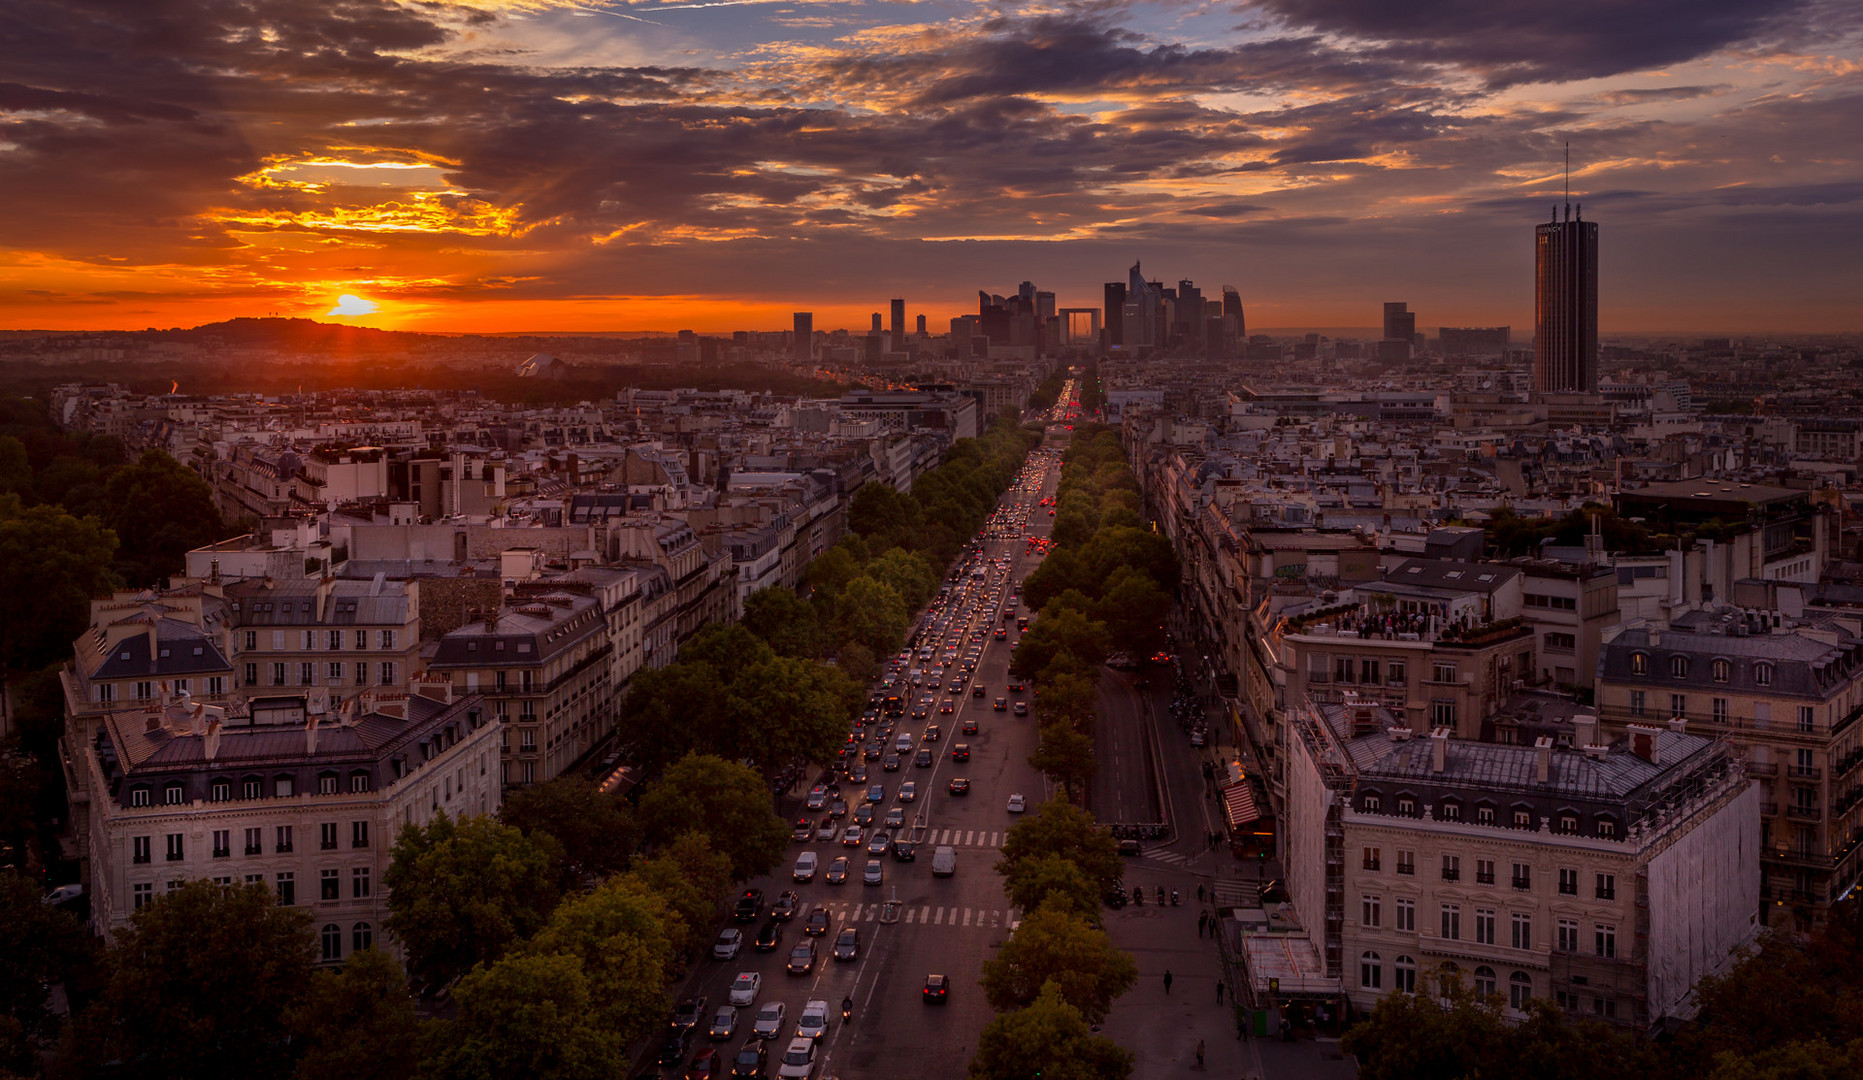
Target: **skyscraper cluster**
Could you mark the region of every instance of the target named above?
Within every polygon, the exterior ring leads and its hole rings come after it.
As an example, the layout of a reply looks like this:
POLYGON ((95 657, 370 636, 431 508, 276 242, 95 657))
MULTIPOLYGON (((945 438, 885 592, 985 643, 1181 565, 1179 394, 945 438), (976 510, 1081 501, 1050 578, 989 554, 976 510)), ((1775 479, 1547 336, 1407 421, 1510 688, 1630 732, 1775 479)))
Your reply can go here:
POLYGON ((1172 287, 1145 278, 1140 264, 1134 263, 1125 282, 1111 282, 1104 284, 1104 303, 1107 349, 1169 349, 1219 359, 1237 357, 1246 338, 1246 325, 1239 293, 1233 286, 1223 286, 1220 300, 1206 298, 1200 288, 1186 278, 1172 287))

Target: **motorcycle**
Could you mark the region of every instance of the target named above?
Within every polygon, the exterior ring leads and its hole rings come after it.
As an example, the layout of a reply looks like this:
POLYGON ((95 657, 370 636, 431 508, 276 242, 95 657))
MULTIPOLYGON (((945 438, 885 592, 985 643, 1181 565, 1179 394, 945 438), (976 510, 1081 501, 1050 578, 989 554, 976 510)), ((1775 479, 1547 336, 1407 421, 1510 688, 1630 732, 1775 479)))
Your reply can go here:
POLYGON ((1138 906, 1143 906, 1144 902, 1144 891, 1142 886, 1133 888, 1132 902, 1138 906))
POLYGON ((1179 891, 1175 888, 1171 890, 1170 899, 1171 906, 1179 906, 1180 902, 1179 891))

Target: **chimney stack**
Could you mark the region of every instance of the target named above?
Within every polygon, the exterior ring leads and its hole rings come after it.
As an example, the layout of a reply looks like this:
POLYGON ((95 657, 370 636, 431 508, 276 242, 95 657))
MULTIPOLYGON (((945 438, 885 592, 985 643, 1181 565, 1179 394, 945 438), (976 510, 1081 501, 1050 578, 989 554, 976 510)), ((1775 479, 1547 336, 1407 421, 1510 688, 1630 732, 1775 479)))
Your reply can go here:
POLYGON ((1431 742, 1431 748, 1432 772, 1442 773, 1446 767, 1447 746, 1450 738, 1450 729, 1445 726, 1440 726, 1433 729, 1430 736, 1431 742))
POLYGON ((1536 782, 1542 784, 1549 783, 1553 750, 1553 740, 1545 735, 1537 738, 1534 745, 1535 751, 1535 768, 1536 782))
POLYGON ((210 762, 216 759, 220 741, 221 731, 221 720, 219 716, 209 716, 207 720, 203 746, 205 760, 210 762))
POLYGON ((1582 711, 1573 716, 1575 745, 1580 749, 1596 744, 1598 740, 1598 717, 1594 712, 1582 711))
POLYGON ((316 714, 310 714, 305 725, 306 743, 306 755, 314 755, 317 749, 320 717, 316 714))
POLYGON ((1658 763, 1657 737, 1663 729, 1642 725, 1629 725, 1630 750, 1637 756, 1653 764, 1658 763))

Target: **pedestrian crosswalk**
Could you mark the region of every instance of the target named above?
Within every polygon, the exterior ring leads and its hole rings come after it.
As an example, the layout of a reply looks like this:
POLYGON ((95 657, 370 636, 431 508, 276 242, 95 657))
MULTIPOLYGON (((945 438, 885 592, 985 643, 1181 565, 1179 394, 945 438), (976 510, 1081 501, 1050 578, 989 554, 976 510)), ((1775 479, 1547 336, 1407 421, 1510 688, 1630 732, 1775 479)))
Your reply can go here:
POLYGON ((1187 855, 1171 851, 1154 851, 1145 853, 1144 857, 1149 860, 1176 865, 1185 865, 1191 862, 1195 856, 1187 855))
MULTIPOLYGON (((989 909, 965 907, 908 904, 904 905, 899 921, 903 924, 982 930, 1012 928, 1016 920, 1014 909, 989 909)), ((827 909, 836 925, 879 922, 882 905, 878 903, 851 903, 829 902, 813 905, 818 909, 827 909)))
POLYGON ((1000 848, 1007 833, 996 831, 954 829, 931 829, 926 832, 923 844, 937 846, 1000 848))

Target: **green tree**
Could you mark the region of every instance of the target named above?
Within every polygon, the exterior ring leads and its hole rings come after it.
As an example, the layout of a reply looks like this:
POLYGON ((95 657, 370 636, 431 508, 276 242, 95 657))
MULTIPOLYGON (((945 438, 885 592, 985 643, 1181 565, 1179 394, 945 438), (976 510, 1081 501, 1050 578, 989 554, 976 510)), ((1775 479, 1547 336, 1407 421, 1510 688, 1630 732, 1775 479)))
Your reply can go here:
POLYGON ((811 598, 831 605, 848 582, 859 575, 868 557, 867 545, 859 535, 848 534, 811 561, 804 573, 804 581, 809 589, 811 598))
POLYGON ((435 1026, 429 1034, 421 1075, 425 1080, 610 1080, 626 1068, 625 1049, 619 1034, 603 1024, 582 964, 573 954, 522 954, 476 968, 461 981, 454 996, 459 1008, 456 1020, 435 1026))
POLYGON ((1070 801, 1089 784, 1097 770, 1094 739, 1090 736, 1062 722, 1042 726, 1037 748, 1028 760, 1030 765, 1061 786, 1066 799, 1070 801))
POLYGON ((1149 657, 1161 651, 1165 640, 1164 623, 1172 603, 1172 598, 1141 572, 1123 566, 1109 578, 1095 613, 1107 627, 1114 648, 1128 653, 1135 658, 1149 657))
POLYGON ((1065 857, 1039 854, 1020 859, 1014 866, 1014 872, 1004 878, 1004 890, 1012 905, 1021 911, 1033 911, 1045 904, 1060 904, 1064 909, 1086 918, 1097 919, 1101 910, 1101 894, 1080 867, 1065 857))
POLYGON ((33 498, 33 472, 24 443, 13 435, 0 436, 0 494, 11 494, 19 496, 23 502, 30 503, 33 498))
POLYGON ((709 839, 702 833, 688 832, 662 847, 652 858, 637 859, 628 876, 659 895, 667 905, 668 938, 678 947, 690 951, 702 946, 708 938, 717 908, 732 882, 729 857, 714 849, 709 839))
POLYGON ((601 792, 593 783, 571 775, 519 788, 507 796, 499 815, 502 821, 529 836, 542 833, 554 838, 563 853, 560 869, 564 889, 573 888, 584 876, 603 877, 624 870, 641 837, 630 807, 622 798, 601 792))
POLYGON ((1017 646, 1011 660, 1010 670, 1015 675, 1044 681, 1063 670, 1095 669, 1105 661, 1110 652, 1110 638, 1105 624, 1076 610, 1050 606, 1029 628, 1017 646), (1063 656, 1068 657, 1065 663, 1056 665, 1063 656))
POLYGON ((731 697, 732 735, 710 747, 770 767, 804 761, 825 762, 835 755, 849 724, 865 698, 864 688, 842 672, 813 660, 773 657, 762 663, 745 665, 734 678, 731 697))
POLYGON ((1009 829, 1005 838, 996 872, 1007 878, 1015 878, 1022 860, 1039 855, 1054 856, 1073 861, 1093 884, 1096 894, 1104 894, 1122 880, 1124 865, 1111 832, 1097 826, 1088 811, 1061 800, 1049 800, 1040 804, 1036 812, 1009 829))
POLYGON ((789 828, 773 809, 772 793, 760 775, 745 766, 711 755, 689 755, 667 770, 663 778, 648 785, 639 799, 639 814, 649 840, 657 845, 669 844, 691 830, 707 836, 714 847, 729 858, 733 880, 742 880, 768 872, 780 862, 789 842, 789 828))
POLYGON ((1059 898, 1028 913, 996 955, 984 962, 981 983, 991 1007, 1002 1012, 1031 1005, 1050 986, 1057 988, 1062 998, 1094 1024, 1103 1022, 1114 1000, 1136 984, 1137 968, 1130 956, 1114 947, 1106 934, 1072 911, 1066 900, 1059 898))
POLYGON ((1094 1034, 1080 1010, 1066 1001, 1058 987, 1049 986, 1027 1007, 998 1016, 984 1027, 968 1072, 972 1080, 1124 1080, 1132 1073, 1133 1056, 1108 1038, 1094 1034))
POLYGON ((390 892, 388 926, 405 949, 411 971, 432 982, 444 983, 465 973, 478 963, 494 961, 546 923, 557 902, 560 847, 553 838, 539 833, 530 836, 487 817, 450 818, 442 812, 428 826, 406 825, 397 836, 384 882, 390 892))
POLYGON ((408 1080, 418 1066, 421 1027, 408 994, 406 980, 398 962, 380 950, 369 948, 350 954, 340 971, 317 971, 303 1000, 291 1012, 288 1023, 303 1051, 295 1072, 299 1080, 322 1080, 333 1076, 357 1080, 408 1080))
POLYGON ((1099 530, 1081 552, 1085 582, 1092 583, 1091 594, 1099 595, 1116 570, 1126 566, 1145 575, 1167 594, 1174 593, 1179 583, 1180 569, 1168 538, 1145 529, 1126 527, 1106 527, 1099 530))
POLYGON ((150 449, 135 462, 112 475, 105 487, 107 506, 105 520, 122 544, 119 572, 134 585, 152 585, 185 569, 185 552, 226 538, 226 530, 216 507, 212 489, 204 480, 163 451, 150 449))
POLYGON ((840 640, 860 644, 876 656, 885 656, 897 651, 903 641, 909 618, 906 606, 897 593, 883 583, 863 574, 849 581, 839 596, 836 606, 836 623, 840 640))
POLYGON ((1044 728, 1051 724, 1061 724, 1081 733, 1091 733, 1096 716, 1098 693, 1097 673, 1067 672, 1054 675, 1043 682, 1040 695, 1035 702, 1036 715, 1044 728))
POLYGON ((90 599, 108 594, 117 582, 111 567, 117 548, 117 537, 94 518, 76 518, 54 505, 22 509, 16 496, 0 496, 0 662, 5 668, 40 667, 69 658, 71 643, 88 625, 90 599))
POLYGON ((0 1069, 26 1075, 38 1072, 39 1044, 55 1035, 59 1024, 48 1006, 48 986, 62 981, 93 958, 92 944, 84 925, 78 918, 42 902, 39 888, 30 878, 12 871, 0 872, 0 957, 6 958, 0 965, 0 1069))
POLYGON ((770 586, 753 592, 745 599, 742 625, 769 645, 778 655, 802 658, 817 658, 823 651, 823 638, 814 607, 790 589, 779 586, 770 586))
POLYGON ((1863 1037, 1840 1047, 1833 1046, 1821 1039, 1802 1040, 1744 1055, 1729 1051, 1718 1055, 1706 1080, 1850 1080, 1863 1075, 1863 1037))
POLYGON ((886 484, 874 482, 861 485, 850 501, 847 514, 848 528, 884 548, 905 544, 922 521, 920 502, 886 484))
POLYGON ((96 1069, 111 1061, 113 1075, 208 1080, 231 1076, 290 1073, 293 1055, 287 1018, 308 989, 317 950, 308 910, 279 905, 268 888, 220 886, 203 880, 190 882, 136 911, 108 954, 108 978, 99 1001, 73 1026, 64 1044, 69 1059, 96 1069))
POLYGON ((921 554, 895 548, 869 562, 865 569, 867 575, 885 584, 899 596, 908 610, 913 610, 925 604, 936 593, 940 578, 938 571, 921 554))
POLYGON ((617 1034, 624 1046, 644 1038, 662 1025, 669 1002, 665 988, 675 969, 675 951, 667 933, 668 911, 665 900, 636 879, 614 878, 591 893, 575 897, 559 906, 549 922, 525 947, 533 955, 568 954, 578 959, 587 981, 589 1000, 603 1029, 617 1034))
POLYGON ((729 708, 730 678, 709 665, 687 658, 659 669, 646 669, 635 672, 617 724, 618 739, 627 749, 629 760, 649 773, 657 773, 687 754, 710 748, 719 740, 719 728, 729 708))

